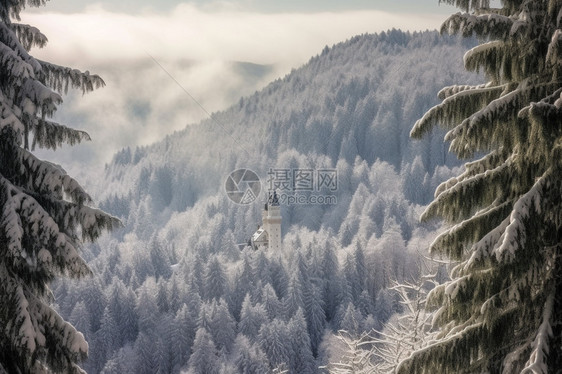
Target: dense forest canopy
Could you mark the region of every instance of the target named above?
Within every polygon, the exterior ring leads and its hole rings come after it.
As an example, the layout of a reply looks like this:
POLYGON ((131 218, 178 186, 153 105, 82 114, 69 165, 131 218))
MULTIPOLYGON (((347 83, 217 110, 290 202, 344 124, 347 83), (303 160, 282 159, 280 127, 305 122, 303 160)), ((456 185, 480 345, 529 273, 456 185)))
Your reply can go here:
POLYGON ((80 283, 60 282, 55 292, 60 311, 85 333, 92 353, 85 365, 89 372, 128 373, 225 371, 233 373, 283 369, 293 373, 316 373, 319 366, 340 358, 342 349, 333 335, 341 328, 355 335, 376 328, 401 308, 397 294, 389 289, 392 280, 417 279, 423 267, 420 254, 436 234, 436 224, 418 224, 421 206, 428 203, 436 186, 457 172, 459 161, 447 153, 447 146, 441 143, 445 132, 435 131, 431 137, 415 142, 408 139, 411 124, 437 101, 439 87, 460 80, 479 82, 477 76, 462 71, 462 53, 473 41, 439 36, 437 32, 409 33, 393 30, 375 35, 361 35, 324 50, 300 68, 200 124, 193 124, 153 145, 118 151, 94 188, 102 208, 121 218, 126 228, 87 249, 88 261, 98 276, 92 281, 80 283), (337 169, 337 204, 315 205, 282 205, 283 251, 276 253, 241 248, 257 228, 266 196, 269 169, 337 169), (231 171, 242 168, 252 169, 262 178, 262 195, 251 205, 235 205, 225 194, 224 183, 231 171))
MULTIPOLYGON (((59 166, 39 158, 34 149, 54 149, 90 140, 88 133, 61 124, 52 118, 70 89, 84 94, 106 85, 99 76, 39 60, 31 52, 47 45, 47 37, 34 27, 19 22, 22 9, 44 5, 47 0, 10 0, 0 4, 0 353, 0 373, 233 373, 458 373, 545 373, 562 368, 561 276, 561 113, 562 5, 558 0, 441 0, 464 11, 447 18, 440 33, 395 31, 360 35, 323 50, 303 66, 201 122, 189 125, 149 146, 121 149, 102 172, 88 171, 99 210, 88 193, 59 166), (102 235, 122 224, 122 230, 102 235)), ((147 121, 149 111, 136 105, 132 120, 147 121)))

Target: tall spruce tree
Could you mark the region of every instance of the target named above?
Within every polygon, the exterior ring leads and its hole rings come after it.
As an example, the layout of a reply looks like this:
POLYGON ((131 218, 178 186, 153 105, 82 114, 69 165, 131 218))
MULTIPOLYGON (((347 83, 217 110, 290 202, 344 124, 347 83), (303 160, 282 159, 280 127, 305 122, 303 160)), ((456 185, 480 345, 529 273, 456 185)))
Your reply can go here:
POLYGON ((88 206, 92 199, 78 183, 61 169, 50 162, 39 160, 29 150, 35 146, 54 149, 66 142, 72 145, 89 139, 89 134, 49 121, 62 101, 61 96, 69 87, 88 92, 105 84, 100 77, 36 59, 29 54, 31 47, 44 47, 48 39, 34 27, 18 23, 21 11, 27 6, 42 6, 46 0, 10 0, 0 2, 0 325, 0 372, 19 373, 44 373, 49 372, 80 373, 79 361, 87 355, 88 346, 83 336, 69 323, 63 320, 51 307, 52 295, 48 285, 59 276, 82 277, 92 273, 78 251, 83 240, 95 240, 104 229, 110 229, 119 224, 117 220, 101 211, 88 206))
POLYGON ((491 9, 489 0, 441 0, 467 11, 452 16, 442 25, 442 32, 478 37, 481 43, 465 54, 464 61, 467 70, 484 72, 489 83, 478 86, 453 86, 444 88, 438 95, 444 101, 428 111, 414 126, 411 136, 419 138, 437 124, 449 130, 445 139, 451 142, 450 149, 461 158, 478 158, 466 164, 464 172, 440 185, 435 192, 435 199, 424 212, 422 220, 440 217, 452 225, 433 242, 430 249, 433 254, 444 255, 457 262, 451 272, 452 280, 430 292, 428 303, 436 309, 434 321, 440 328, 439 340, 414 354, 400 366, 399 373, 557 373, 562 366, 561 332, 562 328, 561 282, 562 262, 562 21, 562 2, 557 0, 502 0, 500 9, 491 9))

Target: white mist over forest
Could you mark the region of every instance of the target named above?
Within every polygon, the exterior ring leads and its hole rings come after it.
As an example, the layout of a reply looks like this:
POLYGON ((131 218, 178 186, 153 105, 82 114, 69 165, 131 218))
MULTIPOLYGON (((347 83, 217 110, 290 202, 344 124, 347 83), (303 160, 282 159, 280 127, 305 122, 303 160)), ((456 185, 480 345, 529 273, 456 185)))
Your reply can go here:
POLYGON ((410 33, 395 31, 362 35, 324 50, 300 68, 251 95, 239 98, 235 105, 146 147, 125 147, 114 156, 93 191, 102 209, 122 219, 125 228, 84 249, 96 275, 94 281, 60 283, 54 292, 62 314, 84 331, 93 354, 83 366, 90 372, 118 373, 129 372, 199 372, 206 365, 238 373, 245 360, 263 369, 285 368, 292 373, 317 373, 320 366, 340 359, 335 333, 342 329, 354 334, 380 327, 394 314, 402 311, 397 296, 388 290, 393 281, 414 281, 426 270, 423 254, 439 226, 419 223, 418 216, 438 184, 458 172, 460 163, 442 145, 443 133, 438 131, 421 141, 409 140, 410 125, 437 101, 438 88, 456 81, 477 81, 476 77, 462 71, 462 53, 471 43, 456 38, 440 37, 436 32, 410 33), (261 222, 261 210, 267 198, 267 176, 269 169, 336 169, 338 181, 335 205, 281 205, 283 249, 277 253, 243 247, 261 222), (224 182, 230 172, 241 167, 255 171, 262 181, 262 193, 252 205, 235 205, 225 194, 224 182))
POLYGON ((49 37, 49 47, 33 51, 39 58, 99 74, 106 82, 106 87, 84 96, 79 92, 69 92, 55 117, 62 123, 75 124, 89 133, 93 140, 78 147, 64 147, 54 152, 41 151, 40 155, 59 163, 72 174, 87 183, 92 177, 83 172, 84 168, 97 168, 110 161, 112 154, 126 146, 148 145, 175 131, 208 118, 208 114, 227 108, 239 99, 261 89, 271 81, 284 76, 324 48, 366 32, 379 32, 393 28, 408 30, 436 29, 446 14, 408 13, 394 13, 377 10, 363 10, 267 13, 226 4, 209 7, 192 4, 180 4, 165 13, 147 9, 134 15, 113 10, 107 5, 94 5, 68 13, 57 12, 57 0, 51 6, 43 8, 41 13, 31 12, 22 14, 23 21, 35 25, 49 37))

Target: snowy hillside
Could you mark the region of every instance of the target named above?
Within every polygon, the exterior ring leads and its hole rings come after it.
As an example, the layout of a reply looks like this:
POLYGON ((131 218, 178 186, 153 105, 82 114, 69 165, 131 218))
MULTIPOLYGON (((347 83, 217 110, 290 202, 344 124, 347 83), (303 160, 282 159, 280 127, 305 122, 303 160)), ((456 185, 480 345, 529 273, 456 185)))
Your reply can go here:
MULTIPOLYGON (((84 366, 91 373, 219 372, 223 373, 262 372, 285 368, 289 373, 317 373, 319 366, 338 356, 331 335, 340 328, 356 334, 379 326, 401 308, 387 287, 391 280, 416 278, 422 270, 419 253, 432 238, 437 227, 417 224, 421 206, 428 203, 437 184, 455 173, 451 170, 459 165, 442 144, 443 133, 435 133, 421 141, 412 141, 408 136, 413 123, 437 101, 436 94, 443 85, 478 80, 462 70, 462 56, 469 42, 440 36, 434 32, 410 34, 395 30, 377 35, 362 35, 324 50, 300 68, 202 123, 192 125, 149 147, 122 150, 114 156, 94 192, 103 209, 122 218, 126 228, 86 249, 86 256, 98 277, 93 281, 60 283, 55 291, 60 311, 85 335, 90 344, 90 357, 84 366), (261 222, 261 212, 273 171, 332 170, 337 176, 337 186, 329 191, 335 200, 329 204, 281 204, 283 249, 277 253, 239 249, 239 243, 246 243, 261 222), (241 205, 231 202, 223 186, 230 172, 241 168, 253 170, 261 180, 261 193, 253 204, 241 205)), ((303 193, 306 198, 326 190, 303 193)))

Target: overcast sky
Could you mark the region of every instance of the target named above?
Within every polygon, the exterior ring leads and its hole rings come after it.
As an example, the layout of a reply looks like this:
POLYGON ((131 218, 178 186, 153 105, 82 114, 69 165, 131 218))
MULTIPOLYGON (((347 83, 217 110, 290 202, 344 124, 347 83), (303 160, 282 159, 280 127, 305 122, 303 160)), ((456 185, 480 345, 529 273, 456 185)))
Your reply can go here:
MULTIPOLYGON (((164 12, 171 10, 180 4, 190 4, 210 9, 227 6, 246 11, 273 12, 313 12, 359 10, 380 10, 396 12, 420 12, 433 13, 438 12, 446 14, 453 8, 444 4, 439 5, 439 0, 315 0, 246 0, 224 1, 194 0, 190 1, 172 0, 162 0, 158 1, 148 0, 106 0, 94 2, 102 5, 108 10, 130 13, 138 13, 146 10, 164 12)), ((48 6, 52 11, 71 12, 82 11, 92 4, 92 1, 84 0, 51 0, 48 6)))
POLYGON ((281 0, 192 1, 106 0, 94 3, 83 0, 50 0, 44 8, 28 9, 22 14, 23 22, 36 26, 50 39, 46 49, 31 51, 34 56, 59 64, 98 73, 106 80, 107 87, 87 95, 69 94, 55 118, 61 122, 88 131, 94 140, 90 143, 57 150, 54 154, 41 152, 40 156, 62 164, 69 172, 104 166, 116 151, 124 147, 150 144, 173 132, 207 117, 206 113, 225 109, 243 96, 250 94, 305 63, 325 46, 330 46, 358 34, 379 32, 393 28, 415 31, 438 28, 447 15, 457 11, 453 7, 439 4, 439 0, 315 0, 311 1, 281 0), (241 70, 239 62, 253 63, 241 70), (205 111, 190 98, 186 91, 204 107, 205 111))

